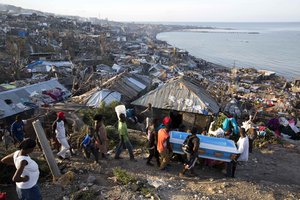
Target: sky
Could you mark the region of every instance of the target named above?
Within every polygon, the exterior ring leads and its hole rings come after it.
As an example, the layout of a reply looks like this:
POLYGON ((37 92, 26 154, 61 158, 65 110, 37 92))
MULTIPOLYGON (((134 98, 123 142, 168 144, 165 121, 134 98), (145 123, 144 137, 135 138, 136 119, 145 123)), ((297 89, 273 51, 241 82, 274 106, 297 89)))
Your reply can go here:
POLYGON ((148 21, 153 22, 285 22, 289 21, 296 22, 300 22, 300 0, 0 0, 0 3, 18 6, 25 8, 32 9, 59 14, 80 16, 85 17, 95 17, 117 21, 138 22, 144 22, 148 21))

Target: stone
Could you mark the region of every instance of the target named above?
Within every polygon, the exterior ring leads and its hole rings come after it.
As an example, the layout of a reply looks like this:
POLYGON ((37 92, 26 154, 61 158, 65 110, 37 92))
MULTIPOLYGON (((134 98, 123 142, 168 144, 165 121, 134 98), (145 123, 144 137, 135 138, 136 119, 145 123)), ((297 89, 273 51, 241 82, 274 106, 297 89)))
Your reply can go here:
POLYGON ((80 183, 79 188, 82 189, 87 186, 86 185, 85 183, 84 183, 80 183))
POLYGON ((81 190, 84 191, 88 191, 90 189, 87 187, 85 187, 81 190))
POLYGON ((130 187, 132 191, 136 192, 139 188, 139 186, 137 184, 133 183, 130 187))
POLYGON ((97 185, 93 185, 90 189, 96 192, 100 192, 102 189, 102 187, 97 185))
POLYGON ((96 179, 96 177, 92 175, 89 175, 86 182, 89 184, 93 184, 92 185, 95 183, 96 179))
POLYGON ((65 187, 71 184, 74 180, 75 175, 74 172, 70 171, 69 171, 63 175, 58 179, 58 183, 63 187, 65 187))

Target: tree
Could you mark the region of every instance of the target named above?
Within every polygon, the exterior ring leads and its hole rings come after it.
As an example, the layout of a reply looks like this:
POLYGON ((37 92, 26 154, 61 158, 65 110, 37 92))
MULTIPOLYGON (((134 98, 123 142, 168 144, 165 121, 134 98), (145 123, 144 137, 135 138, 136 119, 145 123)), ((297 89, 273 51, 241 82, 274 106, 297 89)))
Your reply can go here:
POLYGON ((19 80, 20 78, 20 74, 21 70, 23 67, 23 61, 26 55, 26 48, 25 50, 26 39, 18 37, 14 37, 10 36, 8 37, 7 38, 6 47, 6 51, 9 56, 10 56, 12 61, 10 64, 10 69, 11 73, 10 74, 14 81, 15 80, 19 80))

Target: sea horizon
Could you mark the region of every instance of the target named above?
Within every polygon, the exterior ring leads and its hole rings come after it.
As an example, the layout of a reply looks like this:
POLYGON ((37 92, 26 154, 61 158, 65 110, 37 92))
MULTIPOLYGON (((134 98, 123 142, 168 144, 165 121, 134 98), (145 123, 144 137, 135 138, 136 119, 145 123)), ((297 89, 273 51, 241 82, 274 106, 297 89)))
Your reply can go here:
POLYGON ((157 34, 157 39, 165 41, 171 45, 186 50, 192 55, 210 62, 222 65, 226 67, 249 67, 273 71, 291 81, 294 77, 300 77, 300 58, 298 55, 300 52, 300 22, 198 22, 180 23, 165 22, 171 25, 183 25, 198 26, 200 30, 191 30, 171 32, 165 32, 157 34), (203 30, 203 27, 212 28, 203 30))

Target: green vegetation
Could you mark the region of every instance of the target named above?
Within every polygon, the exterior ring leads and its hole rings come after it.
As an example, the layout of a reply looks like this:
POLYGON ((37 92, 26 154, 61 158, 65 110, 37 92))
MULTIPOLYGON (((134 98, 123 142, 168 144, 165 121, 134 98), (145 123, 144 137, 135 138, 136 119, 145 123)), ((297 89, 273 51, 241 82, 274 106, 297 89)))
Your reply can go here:
POLYGON ((283 145, 283 142, 281 138, 275 136, 274 133, 274 132, 267 128, 266 131, 266 135, 264 136, 260 136, 254 140, 254 146, 260 148, 262 148, 269 144, 278 144, 283 145))
POLYGON ((135 182, 135 178, 127 173, 126 170, 122 169, 119 167, 115 168, 114 167, 113 172, 114 176, 116 177, 118 182, 124 185, 129 185, 127 184, 131 183, 135 182))
POLYGON ((222 124, 226 118, 227 118, 225 114, 221 113, 217 116, 217 117, 214 124, 213 123, 212 130, 214 131, 218 129, 218 128, 222 128, 222 124))
POLYGON ((115 113, 115 107, 118 105, 120 105, 120 103, 116 101, 114 101, 106 106, 105 102, 102 102, 99 108, 93 109, 85 109, 80 111, 80 113, 82 116, 83 122, 88 125, 91 126, 95 123, 94 122, 93 118, 95 114, 100 114, 104 116, 104 124, 107 125, 114 125, 117 121, 117 117, 115 113))

